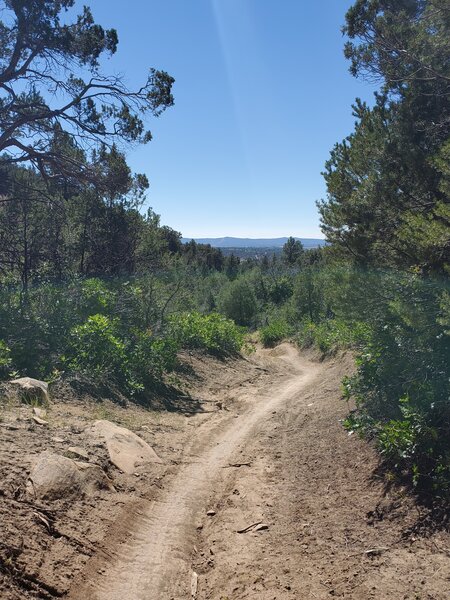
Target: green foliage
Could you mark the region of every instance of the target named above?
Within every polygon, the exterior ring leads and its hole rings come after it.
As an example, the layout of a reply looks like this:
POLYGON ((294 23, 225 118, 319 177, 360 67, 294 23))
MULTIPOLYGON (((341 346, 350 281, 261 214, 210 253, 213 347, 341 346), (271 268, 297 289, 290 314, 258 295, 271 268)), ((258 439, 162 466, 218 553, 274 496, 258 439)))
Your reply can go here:
POLYGON ((355 129, 346 139, 334 147, 324 173, 328 193, 327 200, 319 204, 323 227, 334 253, 358 264, 406 268, 416 267, 424 272, 443 273, 449 265, 449 231, 448 206, 450 197, 449 176, 449 120, 448 85, 450 70, 447 58, 450 48, 450 28, 447 3, 440 0, 411 0, 396 2, 358 0, 348 11, 345 30, 350 39, 345 48, 353 74, 375 76, 384 83, 372 107, 358 100, 353 108, 356 119, 355 129))
POLYGON ((3 340, 0 340, 0 377, 6 377, 9 373, 12 364, 11 355, 11 351, 3 340))
POLYGON ((125 344, 117 337, 117 321, 105 315, 97 314, 89 317, 85 323, 75 326, 70 332, 70 340, 66 362, 67 366, 72 370, 92 375, 105 376, 110 375, 123 381, 127 380, 126 366, 127 360, 125 344))
POLYGON ((241 329, 230 320, 221 315, 216 313, 212 313, 208 315, 202 315, 196 312, 173 315, 170 319, 170 330, 171 334, 177 341, 180 347, 190 349, 198 349, 217 354, 234 354, 240 351, 243 344, 243 335, 241 329))
POLYGON ((65 367, 69 370, 76 373, 83 373, 91 377, 109 378, 131 394, 142 392, 148 387, 161 380, 164 373, 172 371, 176 364, 177 354, 179 347, 177 341, 172 338, 155 338, 148 332, 139 332, 136 337, 127 341, 121 338, 119 333, 118 320, 98 314, 88 318, 86 322, 73 328, 70 333, 70 341, 66 356, 63 360, 65 367))
POLYGON ((329 355, 343 349, 355 348, 360 342, 367 332, 366 328, 364 324, 359 324, 352 326, 342 321, 335 319, 329 319, 319 323, 315 323, 305 319, 299 326, 299 331, 297 335, 297 342, 301 348, 306 348, 315 346, 320 350, 323 355, 329 355))
POLYGON ((270 301, 277 305, 282 305, 292 296, 293 292, 293 285, 292 278, 285 275, 270 282, 268 286, 267 294, 270 301))
MULTIPOLYGON (((447 3, 440 0, 409 0, 394 2, 358 0, 348 11, 344 30, 349 39, 345 49, 353 74, 379 78, 383 84, 372 107, 358 100, 354 104, 355 129, 343 142, 336 144, 325 167, 327 199, 319 204, 323 229, 331 245, 329 251, 337 260, 345 262, 341 271, 329 278, 327 295, 337 319, 352 328, 358 323, 366 323, 367 333, 361 340, 356 375, 344 381, 345 397, 356 399, 357 408, 346 425, 376 439, 383 458, 416 485, 442 495, 450 493, 450 427, 449 316, 450 230, 449 226, 450 174, 449 110, 448 97, 450 34, 447 3)), ((325 349, 330 344, 308 325, 304 337, 316 338, 325 349)))
POLYGON ((148 386, 162 379, 164 374, 173 371, 177 363, 177 353, 179 349, 178 341, 172 337, 154 338, 150 332, 142 332, 138 337, 134 346, 130 351, 130 363, 135 380, 140 380, 143 386, 148 386))
POLYGON ((294 265, 297 263, 299 263, 304 251, 301 241, 297 240, 293 237, 289 237, 287 241, 284 245, 282 254, 284 262, 289 265, 294 265))
POLYGON ((97 278, 90 278, 82 281, 80 288, 80 310, 81 314, 89 315, 100 314, 110 314, 114 301, 114 294, 107 286, 105 282, 97 278))
POLYGON ((260 339, 264 347, 272 347, 281 341, 289 337, 293 330, 285 320, 277 319, 268 325, 260 329, 259 332, 260 339))
POLYGON ((219 310, 229 318, 235 321, 238 325, 245 326, 249 326, 253 324, 257 315, 258 307, 254 291, 250 286, 245 279, 241 278, 231 282, 222 289, 218 299, 218 304, 219 310))
POLYGON ((370 325, 370 333, 363 341, 363 346, 357 361, 357 374, 346 381, 347 396, 356 399, 357 410, 353 417, 352 427, 357 427, 359 431, 377 439, 383 456, 398 469, 406 473, 416 486, 443 492, 447 489, 445 479, 450 463, 450 406, 448 400, 450 393, 449 369, 450 337, 447 332, 446 303, 448 292, 444 280, 424 280, 418 274, 397 273, 371 273, 369 279, 360 274, 351 280, 360 282, 359 291, 352 290, 352 308, 346 307, 347 314, 362 315, 370 325))
POLYGON ((305 319, 315 322, 319 322, 327 316, 327 301, 325 295, 327 291, 327 286, 324 277, 324 271, 309 267, 304 269, 295 277, 292 298, 290 305, 290 319, 293 323, 297 323, 305 319))

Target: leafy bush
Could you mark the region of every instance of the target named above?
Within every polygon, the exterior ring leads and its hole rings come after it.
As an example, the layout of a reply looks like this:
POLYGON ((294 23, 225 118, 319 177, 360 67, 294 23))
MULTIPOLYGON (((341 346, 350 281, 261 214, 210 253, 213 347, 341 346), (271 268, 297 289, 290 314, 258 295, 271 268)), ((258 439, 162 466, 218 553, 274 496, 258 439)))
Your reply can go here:
POLYGON ((73 328, 70 333, 70 343, 67 356, 64 361, 70 370, 83 373, 92 376, 105 376, 109 375, 121 382, 127 382, 131 379, 128 366, 125 343, 116 336, 117 321, 101 314, 97 314, 89 317, 86 322, 73 328))
POLYGON ((447 290, 442 288, 441 281, 423 280, 414 274, 371 273, 369 278, 362 278, 359 295, 351 305, 363 314, 370 325, 370 330, 357 361, 357 374, 346 382, 347 394, 355 399, 357 407, 350 426, 356 426, 362 433, 375 438, 385 461, 406 475, 416 486, 444 494, 450 493, 450 384, 449 371, 450 339, 446 309, 447 290))
POLYGON ((131 353, 131 359, 132 369, 136 379, 140 379, 143 384, 154 382, 161 379, 164 373, 170 372, 175 368, 177 360, 177 353, 179 349, 179 345, 177 340, 171 337, 159 338, 154 338, 148 331, 139 336, 135 345, 131 353))
POLYGON ((0 340, 0 377, 4 377, 8 376, 12 365, 11 355, 11 351, 3 340, 0 340))
POLYGON ((292 332, 291 327, 283 320, 279 319, 274 321, 268 325, 260 329, 259 333, 262 344, 266 347, 272 347, 277 343, 288 337, 292 332))
POLYGON ((110 314, 114 301, 114 294, 102 280, 97 278, 90 278, 81 282, 80 291, 80 310, 82 315, 86 316, 98 314, 110 314))
POLYGON ((192 312, 179 315, 173 315, 170 319, 170 327, 171 335, 179 344, 182 348, 195 349, 201 349, 212 353, 221 354, 233 354, 239 352, 243 343, 243 336, 242 332, 238 326, 230 320, 219 314, 215 313, 208 315, 202 315, 197 312, 192 312))
POLYGON ((235 321, 238 325, 245 326, 249 326, 253 324, 258 310, 258 307, 254 291, 246 281, 242 278, 231 282, 223 288, 218 300, 218 304, 219 310, 229 318, 235 321))
POLYGON ((300 347, 305 348, 315 346, 325 355, 333 353, 340 349, 344 349, 354 347, 367 335, 367 328, 362 323, 350 325, 342 321, 334 319, 329 319, 318 323, 314 323, 308 320, 303 321, 300 325, 297 337, 297 342, 300 347))

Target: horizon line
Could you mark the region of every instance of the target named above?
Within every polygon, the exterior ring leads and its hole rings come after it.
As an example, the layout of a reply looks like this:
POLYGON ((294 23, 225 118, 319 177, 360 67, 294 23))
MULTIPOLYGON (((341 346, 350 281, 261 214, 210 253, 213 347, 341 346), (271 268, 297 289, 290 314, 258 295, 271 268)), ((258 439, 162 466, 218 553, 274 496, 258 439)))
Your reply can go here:
POLYGON ((326 240, 326 237, 312 236, 295 236, 283 235, 268 237, 263 235, 263 236, 258 237, 240 236, 236 235, 232 236, 228 235, 201 235, 191 236, 182 234, 182 239, 247 239, 251 240, 264 239, 270 240, 277 239, 282 239, 292 237, 296 239, 309 239, 326 240))

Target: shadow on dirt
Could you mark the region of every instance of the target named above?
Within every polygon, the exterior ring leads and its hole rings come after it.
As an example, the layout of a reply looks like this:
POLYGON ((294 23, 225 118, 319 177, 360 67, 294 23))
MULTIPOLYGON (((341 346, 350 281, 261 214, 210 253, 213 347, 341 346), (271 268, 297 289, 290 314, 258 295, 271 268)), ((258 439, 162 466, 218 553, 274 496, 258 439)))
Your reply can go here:
POLYGON ((372 525, 377 521, 395 519, 400 513, 409 513, 412 507, 417 511, 417 519, 402 532, 403 539, 419 535, 427 537, 439 531, 450 531, 450 500, 435 493, 431 493, 426 490, 418 490, 414 488, 406 475, 402 477, 393 473, 392 469, 385 462, 381 462, 372 474, 372 482, 383 482, 383 498, 372 511, 368 512, 366 516, 368 524, 372 525))
MULTIPOLYGON (((56 382, 51 388, 51 395, 64 402, 80 401, 90 401, 101 402, 107 400, 125 408, 131 404, 136 404, 152 410, 174 412, 188 415, 204 412, 201 401, 188 395, 175 385, 159 382, 155 382, 150 389, 134 397, 127 396, 116 386, 110 381, 92 380, 82 377, 76 377, 56 382)), ((190 379, 195 378, 195 373, 190 373, 190 379)), ((183 368, 190 368, 183 364, 183 368)))

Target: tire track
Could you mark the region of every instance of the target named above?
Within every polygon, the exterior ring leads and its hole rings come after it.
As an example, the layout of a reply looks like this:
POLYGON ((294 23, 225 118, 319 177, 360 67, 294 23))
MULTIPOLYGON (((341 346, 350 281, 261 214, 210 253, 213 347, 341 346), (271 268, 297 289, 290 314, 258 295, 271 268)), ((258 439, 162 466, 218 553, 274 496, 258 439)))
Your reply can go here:
POLYGON ((85 581, 68 595, 73 600, 169 600, 180 581, 185 581, 186 598, 190 598, 189 579, 189 559, 196 533, 196 524, 208 508, 207 504, 210 497, 226 476, 224 467, 232 460, 233 455, 243 448, 257 430, 259 424, 274 410, 296 396, 322 372, 324 366, 302 359, 292 346, 284 344, 278 348, 273 376, 263 389, 245 390, 250 407, 237 418, 229 416, 206 432, 202 426, 202 437, 192 446, 191 455, 196 457, 193 463, 183 465, 159 500, 148 505, 140 512, 130 516, 133 526, 125 541, 111 539, 107 541, 109 548, 117 546, 114 556, 99 567, 98 559, 85 573, 85 581), (289 364, 289 375, 275 368, 279 360, 289 364))

